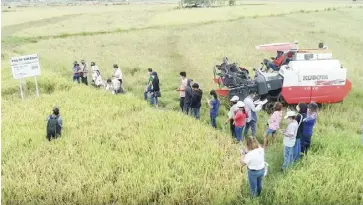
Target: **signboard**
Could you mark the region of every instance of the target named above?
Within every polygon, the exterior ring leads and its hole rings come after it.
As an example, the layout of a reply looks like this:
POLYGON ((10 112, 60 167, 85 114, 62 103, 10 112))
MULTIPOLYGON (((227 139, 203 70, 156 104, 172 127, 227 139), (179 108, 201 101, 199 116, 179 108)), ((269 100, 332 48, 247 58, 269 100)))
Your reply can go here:
POLYGON ((14 79, 21 79, 29 77, 38 76, 40 75, 40 69, 39 58, 37 54, 32 54, 34 55, 30 55, 19 57, 15 57, 11 58, 11 64, 12 72, 14 79))

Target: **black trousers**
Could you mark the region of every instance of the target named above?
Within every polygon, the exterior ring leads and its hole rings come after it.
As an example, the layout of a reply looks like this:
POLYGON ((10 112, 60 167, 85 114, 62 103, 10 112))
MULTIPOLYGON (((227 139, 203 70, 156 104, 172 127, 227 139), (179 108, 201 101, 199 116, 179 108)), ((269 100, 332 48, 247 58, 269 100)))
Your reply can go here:
POLYGON ((233 124, 234 122, 234 120, 230 120, 230 129, 232 137, 235 138, 236 136, 235 129, 235 125, 233 124))
POLYGON ((185 97, 180 97, 180 106, 182 113, 184 110, 184 101, 185 97))
POLYGON ((83 77, 84 76, 81 77, 82 83, 83 83, 88 86, 88 83, 87 76, 83 77))

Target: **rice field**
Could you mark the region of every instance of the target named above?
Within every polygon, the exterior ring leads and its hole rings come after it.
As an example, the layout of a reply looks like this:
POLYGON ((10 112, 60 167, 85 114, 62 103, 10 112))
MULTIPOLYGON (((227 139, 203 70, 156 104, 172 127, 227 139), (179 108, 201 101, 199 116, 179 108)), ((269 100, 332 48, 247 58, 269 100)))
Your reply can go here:
MULTIPOLYGON (((13 12, 2 12, 2 67, 1 71, 2 115, 2 204, 253 204, 363 204, 363 149, 359 129, 363 122, 363 72, 361 68, 363 41, 363 4, 346 1, 332 2, 265 2, 255 5, 249 2, 233 7, 210 8, 181 10, 175 5, 145 5, 13 8, 13 12), (223 55, 250 69, 259 66, 262 59, 274 54, 255 50, 255 45, 273 42, 282 42, 299 40, 300 47, 316 47, 319 41, 323 40, 348 70, 348 78, 353 82, 353 89, 345 101, 338 104, 324 106, 320 111, 310 154, 285 174, 279 172, 283 158, 281 137, 267 150, 266 159, 269 164, 269 173, 264 182, 262 197, 250 200, 246 171, 239 166, 239 145, 233 144, 227 128, 224 124, 227 110, 224 106, 217 121, 219 130, 212 130, 209 124, 208 108, 204 101, 200 123, 178 112, 178 94, 175 90, 179 85, 179 71, 186 71, 188 76, 198 82, 205 94, 214 88, 212 67, 221 62, 223 55), (114 96, 91 87, 79 86, 71 83, 71 69, 73 60, 96 61, 104 76, 111 76, 113 63, 118 63, 122 68, 127 95, 114 96), (24 82, 26 99, 22 102, 19 95, 19 81, 13 80, 9 63, 10 57, 38 52, 41 60, 41 75, 38 79, 41 97, 36 99, 34 82, 30 79, 24 82), (154 109, 142 100, 143 90, 147 81, 147 67, 153 67, 160 76, 162 96, 160 100, 161 109, 154 109), (45 137, 45 120, 54 104, 59 105, 65 126, 62 138, 49 143, 45 137)), ((266 113, 260 112, 259 116, 258 135, 260 140, 265 129, 266 113)))

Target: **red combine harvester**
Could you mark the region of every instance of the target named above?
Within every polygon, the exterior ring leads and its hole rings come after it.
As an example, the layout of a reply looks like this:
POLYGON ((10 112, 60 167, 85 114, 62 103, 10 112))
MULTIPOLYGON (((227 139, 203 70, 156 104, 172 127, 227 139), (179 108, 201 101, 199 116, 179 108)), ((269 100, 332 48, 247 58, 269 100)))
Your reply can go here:
POLYGON ((332 54, 324 47, 323 43, 319 43, 318 49, 299 49, 296 43, 277 43, 256 46, 257 50, 273 51, 277 52, 277 56, 270 61, 265 58, 260 69, 254 69, 256 78, 252 79, 248 76, 248 71, 244 68, 239 67, 235 64, 228 64, 227 58, 222 65, 215 66, 214 71, 214 81, 221 87, 215 91, 221 96, 230 98, 236 94, 240 99, 244 99, 250 91, 256 92, 260 101, 268 100, 264 107, 266 109, 270 109, 276 101, 286 104, 297 104, 301 102, 309 103, 313 101, 320 104, 335 103, 343 101, 351 89, 352 84, 347 78, 347 69, 342 67, 339 60, 333 59, 332 54))

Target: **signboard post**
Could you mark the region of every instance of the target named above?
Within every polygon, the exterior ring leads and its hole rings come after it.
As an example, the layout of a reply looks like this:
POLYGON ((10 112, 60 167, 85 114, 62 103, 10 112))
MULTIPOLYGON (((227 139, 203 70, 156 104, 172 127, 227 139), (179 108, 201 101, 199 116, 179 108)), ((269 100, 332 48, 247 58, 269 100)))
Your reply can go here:
POLYGON ((12 57, 10 61, 12 70, 13 78, 20 81, 20 90, 22 99, 24 98, 24 94, 22 86, 21 79, 22 79, 26 78, 35 76, 34 77, 36 88, 36 94, 38 98, 39 96, 39 91, 37 81, 37 77, 35 77, 40 75, 40 69, 39 58, 38 54, 33 54, 31 55, 24 56, 18 57, 12 57))

